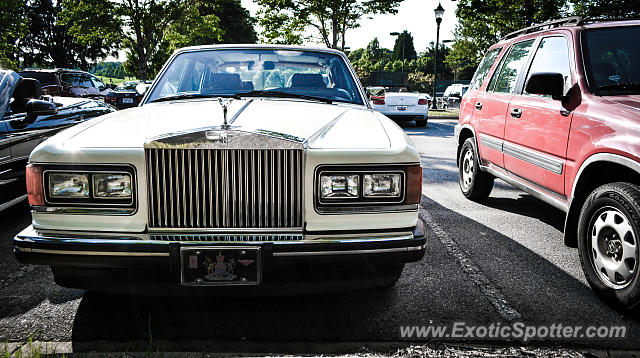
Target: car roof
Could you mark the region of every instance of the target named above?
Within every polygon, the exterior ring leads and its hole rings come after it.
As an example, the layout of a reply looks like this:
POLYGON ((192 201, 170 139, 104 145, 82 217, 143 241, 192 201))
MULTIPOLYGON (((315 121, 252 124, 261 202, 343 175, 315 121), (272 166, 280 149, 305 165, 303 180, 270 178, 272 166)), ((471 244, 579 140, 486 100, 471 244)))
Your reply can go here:
POLYGON ((344 56, 343 52, 336 49, 332 49, 324 47, 314 47, 290 45, 270 44, 218 44, 214 45, 205 45, 185 47, 176 50, 176 53, 188 52, 202 50, 229 49, 264 49, 275 50, 279 49, 286 50, 304 51, 313 52, 321 52, 332 53, 344 56))
POLYGON ((505 36, 498 42, 490 47, 490 49, 514 42, 516 42, 525 37, 529 37, 529 35, 540 34, 550 31, 562 30, 577 31, 594 28, 604 28, 628 26, 640 26, 640 20, 632 19, 584 19, 578 15, 572 17, 564 18, 533 25, 510 33, 505 36))
POLYGON ((89 74, 91 73, 85 71, 74 69, 63 68, 45 69, 31 68, 27 68, 20 71, 20 73, 31 72, 36 72, 57 73, 78 73, 89 74))

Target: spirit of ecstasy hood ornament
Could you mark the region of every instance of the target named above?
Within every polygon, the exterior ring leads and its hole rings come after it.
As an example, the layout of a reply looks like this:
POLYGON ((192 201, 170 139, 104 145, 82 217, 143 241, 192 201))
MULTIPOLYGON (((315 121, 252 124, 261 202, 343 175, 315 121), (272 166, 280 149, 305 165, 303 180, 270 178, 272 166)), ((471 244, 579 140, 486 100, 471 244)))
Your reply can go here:
POLYGON ((230 127, 227 121, 227 110, 228 106, 232 103, 233 99, 231 98, 224 100, 223 98, 219 97, 218 98, 218 102, 219 102, 223 109, 224 122, 222 126, 221 125, 221 129, 228 130, 230 127))

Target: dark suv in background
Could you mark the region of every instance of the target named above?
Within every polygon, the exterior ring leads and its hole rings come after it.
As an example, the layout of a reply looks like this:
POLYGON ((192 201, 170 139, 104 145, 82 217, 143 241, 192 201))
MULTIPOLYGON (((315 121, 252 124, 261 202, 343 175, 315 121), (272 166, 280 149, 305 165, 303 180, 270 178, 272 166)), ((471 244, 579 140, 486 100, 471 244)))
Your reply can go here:
POLYGON ((495 178, 499 178, 566 212, 564 235, 566 244, 578 248, 583 270, 592 288, 615 306, 626 309, 640 309, 640 106, 640 21, 590 21, 574 17, 540 24, 512 33, 491 47, 480 64, 462 101, 459 122, 456 129, 460 186, 462 192, 468 199, 480 201, 490 194, 495 178))
POLYGON ((44 95, 71 97, 86 97, 102 99, 112 90, 98 78, 90 73, 78 70, 56 68, 58 69, 27 69, 19 73, 24 78, 30 78, 38 80, 42 87, 42 91, 44 95))

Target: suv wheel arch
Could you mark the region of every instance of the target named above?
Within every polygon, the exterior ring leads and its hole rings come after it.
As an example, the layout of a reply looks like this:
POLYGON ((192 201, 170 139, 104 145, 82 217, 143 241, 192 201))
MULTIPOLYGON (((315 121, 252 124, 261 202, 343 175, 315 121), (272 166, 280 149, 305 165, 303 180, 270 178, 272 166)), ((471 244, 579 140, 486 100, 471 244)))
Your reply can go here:
POLYGON ((477 136, 476 138, 475 132, 472 126, 468 124, 464 124, 461 128, 458 138, 456 157, 456 165, 459 166, 459 161, 460 151, 465 141, 469 138, 473 138, 475 144, 474 149, 476 157, 480 160, 478 153, 477 136))
POLYGON ((585 200, 593 190, 602 185, 615 182, 626 182, 640 184, 640 163, 624 156, 611 153, 596 153, 587 158, 581 165, 574 180, 570 202, 569 209, 566 216, 564 228, 564 244, 570 247, 577 247, 577 227, 579 215, 585 200))

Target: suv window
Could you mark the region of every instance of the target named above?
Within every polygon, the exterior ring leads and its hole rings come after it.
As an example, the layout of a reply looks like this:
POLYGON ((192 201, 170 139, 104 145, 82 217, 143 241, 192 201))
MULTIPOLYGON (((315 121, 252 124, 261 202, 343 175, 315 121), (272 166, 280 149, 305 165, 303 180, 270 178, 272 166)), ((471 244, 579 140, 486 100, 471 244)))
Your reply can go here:
POLYGON ((496 48, 486 53, 484 57, 481 61, 471 81, 470 86, 471 89, 476 89, 480 88, 486 77, 491 67, 495 61, 502 48, 496 48))
POLYGON ((561 73, 564 78, 564 89, 565 93, 568 91, 571 85, 571 76, 569 54, 567 38, 560 36, 548 37, 541 40, 529 70, 528 77, 537 72, 552 72, 561 73))
POLYGON ((489 85, 489 90, 505 93, 513 93, 515 89, 519 73, 520 73, 532 47, 534 41, 533 39, 514 44, 509 53, 505 58, 499 72, 495 72, 489 85))

